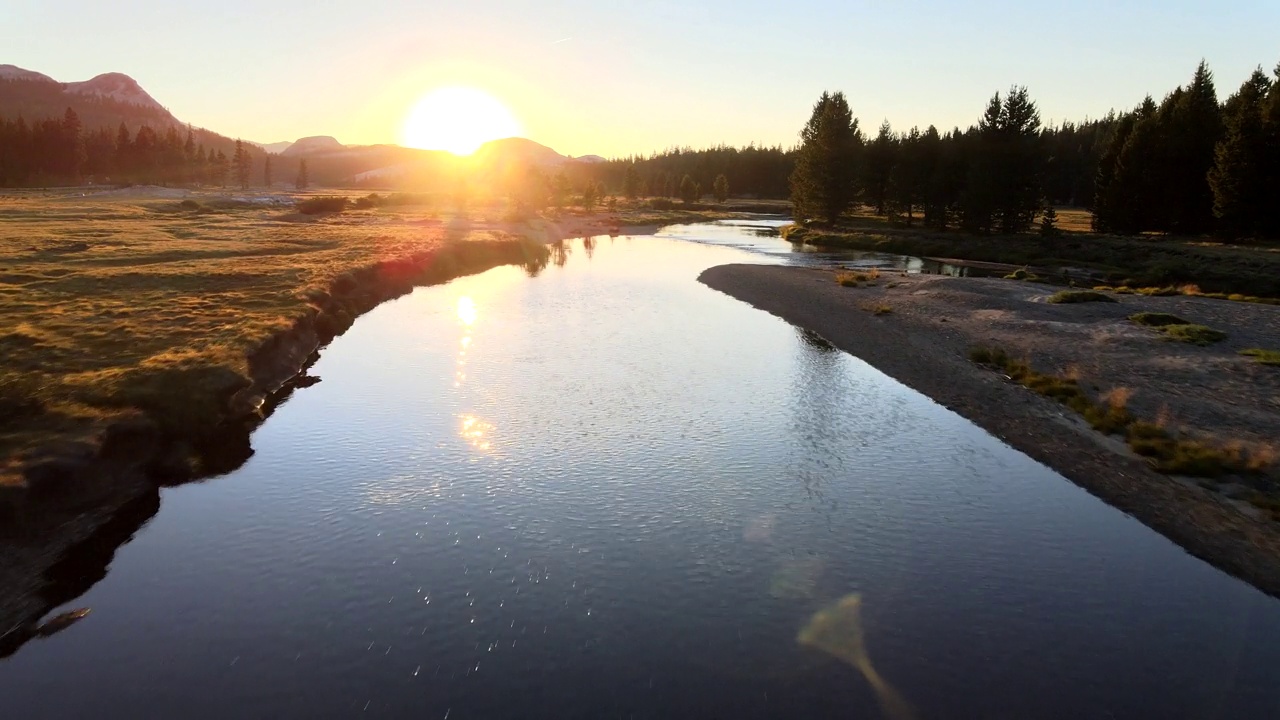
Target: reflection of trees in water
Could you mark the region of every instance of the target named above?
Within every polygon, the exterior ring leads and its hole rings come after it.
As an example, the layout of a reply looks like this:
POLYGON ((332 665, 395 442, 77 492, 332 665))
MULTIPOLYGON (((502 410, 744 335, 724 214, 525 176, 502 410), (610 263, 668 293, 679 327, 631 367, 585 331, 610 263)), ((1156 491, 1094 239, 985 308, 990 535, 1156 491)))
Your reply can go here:
POLYGON ((825 339, 811 331, 797 328, 796 358, 790 403, 792 411, 791 434, 800 444, 795 453, 792 471, 813 508, 827 514, 837 508, 837 502, 827 498, 824 488, 831 478, 844 469, 843 453, 849 445, 849 439, 843 434, 847 424, 842 421, 854 404, 843 378, 844 371, 842 354, 825 339))
POLYGON ((521 265, 529 278, 537 278, 549 263, 550 257, 550 253, 543 253, 529 258, 521 265))
POLYGON ((572 253, 572 245, 564 240, 558 240, 549 246, 552 262, 558 267, 563 267, 567 262, 572 253))
POLYGON ((589 237, 585 237, 582 241, 585 254, 588 259, 589 260, 593 258, 596 244, 596 239, 589 237))

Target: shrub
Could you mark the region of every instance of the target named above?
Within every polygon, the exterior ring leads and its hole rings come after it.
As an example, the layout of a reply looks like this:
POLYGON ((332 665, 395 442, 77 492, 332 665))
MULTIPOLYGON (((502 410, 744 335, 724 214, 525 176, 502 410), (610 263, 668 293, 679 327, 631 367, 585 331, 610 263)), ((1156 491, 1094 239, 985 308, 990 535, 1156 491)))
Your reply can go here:
POLYGON ((837 273, 836 278, 837 283, 846 287, 857 287, 862 283, 871 283, 880 277, 880 270, 873 268, 866 271, 844 271, 837 273))
POLYGON ((654 210, 666 211, 674 208, 674 204, 672 200, 668 198, 651 198, 648 202, 650 208, 654 210))
POLYGON ((1118 301, 1107 295, 1094 291, 1075 290, 1071 291, 1061 291, 1048 298, 1048 303, 1061 304, 1071 304, 1093 302, 1097 302, 1116 303, 1118 301))
POLYGON ((1010 280, 1022 280, 1030 282, 1041 282, 1043 278, 1023 268, 1003 276, 1003 279, 1010 280))
POLYGON ((969 350, 969 359, 973 362, 981 365, 985 365, 1003 368, 1009 360, 1007 353, 1003 349, 981 346, 975 346, 969 350))
POLYGON ((1162 330, 1168 338, 1176 341, 1203 346, 1211 345, 1226 339, 1227 333, 1201 325, 1189 324, 1165 326, 1162 330))
POLYGON ((1178 316, 1166 313, 1152 312, 1140 312, 1129 317, 1129 320, 1139 325, 1157 328, 1176 325, 1186 325, 1190 324, 1188 321, 1178 316))
POLYGON ((1274 366, 1280 366, 1280 351, 1255 348, 1240 351, 1241 355, 1252 357, 1259 363, 1263 365, 1274 366))
POLYGON ((310 215, 329 213, 340 213, 346 209, 348 202, 347 198, 338 196, 324 196, 304 199, 296 203, 296 208, 300 213, 310 215))
POLYGON ((369 209, 377 207, 382 204, 384 199, 376 193, 372 193, 368 195, 357 199, 352 204, 353 209, 369 209))
POLYGON ((892 307, 885 303, 879 303, 868 307, 868 310, 877 316, 885 315, 892 313, 892 307))

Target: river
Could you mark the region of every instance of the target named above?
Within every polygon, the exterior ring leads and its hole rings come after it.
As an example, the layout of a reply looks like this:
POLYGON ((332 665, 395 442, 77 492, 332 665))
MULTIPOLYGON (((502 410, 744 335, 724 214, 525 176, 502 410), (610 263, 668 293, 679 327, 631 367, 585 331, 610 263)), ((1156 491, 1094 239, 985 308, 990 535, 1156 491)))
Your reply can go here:
POLYGON ((254 456, 233 474, 163 491, 161 511, 117 553, 106 577, 71 605, 93 613, 60 634, 32 641, 0 666, 0 697, 10 718, 206 718, 357 717, 450 718, 1206 718, 1280 717, 1280 603, 1199 560, 953 413, 817 338, 695 282, 700 270, 723 263, 805 261, 755 224, 672 227, 659 236, 570 241, 536 278, 513 266, 415 291, 362 317, 310 370, 322 382, 293 394, 253 436, 254 456))

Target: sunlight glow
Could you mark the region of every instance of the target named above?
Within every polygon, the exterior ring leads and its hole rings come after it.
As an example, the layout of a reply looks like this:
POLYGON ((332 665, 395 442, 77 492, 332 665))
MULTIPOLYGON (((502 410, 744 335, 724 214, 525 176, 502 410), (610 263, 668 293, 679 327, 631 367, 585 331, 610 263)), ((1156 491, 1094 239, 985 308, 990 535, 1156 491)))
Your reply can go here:
POLYGON ((421 99, 409 114, 403 129, 403 143, 410 147, 433 150, 443 150, 459 155, 469 155, 488 141, 516 136, 521 133, 520 123, 503 103, 484 91, 467 87, 443 87, 430 92, 421 99))
POLYGON ((457 308, 457 316, 460 322, 465 326, 471 326, 475 324, 477 317, 477 309, 474 300, 468 296, 463 296, 458 299, 457 308))

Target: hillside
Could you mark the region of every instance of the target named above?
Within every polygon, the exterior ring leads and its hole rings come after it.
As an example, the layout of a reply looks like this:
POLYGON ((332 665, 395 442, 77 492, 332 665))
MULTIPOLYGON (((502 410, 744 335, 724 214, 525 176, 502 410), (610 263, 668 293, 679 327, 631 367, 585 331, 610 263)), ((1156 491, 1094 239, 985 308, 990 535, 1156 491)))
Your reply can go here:
MULTIPOLYGON (((184 152, 174 147, 173 131, 184 142, 189 128, 129 76, 111 71, 85 81, 64 83, 38 72, 11 65, 0 65, 0 180, 0 185, 18 186, 94 182, 188 182, 221 184, 227 175, 208 160, 182 170, 184 152), (64 137, 39 139, 33 135, 59 133, 45 121, 61 122, 69 107, 78 117, 88 160, 75 170, 74 152, 46 167, 47 143, 63 143, 64 137), (132 138, 143 127, 155 132, 153 142, 168 149, 136 148, 131 171, 117 166, 119 128, 123 125, 132 138), (151 162, 154 171, 137 169, 151 162)), ((251 185, 265 184, 264 155, 272 155, 272 185, 293 184, 305 159, 310 183, 316 186, 360 185, 375 188, 449 189, 455 171, 464 166, 490 179, 530 168, 545 170, 603 162, 599 156, 566 157, 553 149, 524 138, 507 138, 488 142, 471 157, 460 159, 450 154, 386 144, 361 146, 345 145, 333 137, 321 135, 268 144, 244 143, 251 155, 251 185)), ((205 152, 233 156, 235 140, 207 129, 191 128, 193 145, 205 152)))

